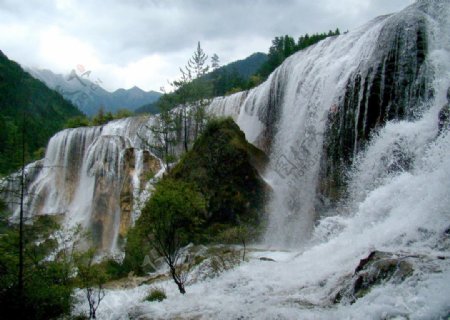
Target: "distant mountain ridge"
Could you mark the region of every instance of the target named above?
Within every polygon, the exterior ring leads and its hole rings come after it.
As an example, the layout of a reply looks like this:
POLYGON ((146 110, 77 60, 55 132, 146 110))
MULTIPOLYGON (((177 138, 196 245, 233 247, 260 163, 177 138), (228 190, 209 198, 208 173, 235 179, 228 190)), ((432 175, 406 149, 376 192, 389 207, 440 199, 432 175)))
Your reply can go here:
POLYGON ((90 71, 78 70, 73 69, 69 75, 56 74, 51 71, 46 69, 26 68, 25 70, 35 78, 44 82, 49 88, 57 91, 79 108, 82 112, 89 116, 95 115, 102 106, 105 111, 115 112, 120 109, 127 109, 133 111, 143 105, 157 101, 162 94, 155 91, 145 91, 135 86, 130 89, 119 89, 113 92, 110 92, 101 87, 102 80, 91 78, 90 71))

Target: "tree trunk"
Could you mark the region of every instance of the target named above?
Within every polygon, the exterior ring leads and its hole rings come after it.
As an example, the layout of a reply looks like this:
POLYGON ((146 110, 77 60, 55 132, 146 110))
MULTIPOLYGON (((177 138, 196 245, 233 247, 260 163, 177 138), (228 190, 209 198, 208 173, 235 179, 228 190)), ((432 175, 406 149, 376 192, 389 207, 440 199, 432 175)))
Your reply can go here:
POLYGON ((19 296, 20 304, 22 304, 24 291, 24 229, 24 208, 25 186, 25 129, 25 111, 23 111, 22 130, 22 154, 21 163, 20 198, 19 228, 19 265, 18 284, 19 296))
POLYGON ((188 120, 186 110, 184 112, 184 148, 186 153, 188 150, 188 133, 189 135, 188 128, 188 120))
POLYGON ((184 287, 184 283, 181 281, 177 275, 175 267, 176 266, 170 265, 171 274, 174 281, 176 283, 181 294, 185 294, 186 292, 184 287))

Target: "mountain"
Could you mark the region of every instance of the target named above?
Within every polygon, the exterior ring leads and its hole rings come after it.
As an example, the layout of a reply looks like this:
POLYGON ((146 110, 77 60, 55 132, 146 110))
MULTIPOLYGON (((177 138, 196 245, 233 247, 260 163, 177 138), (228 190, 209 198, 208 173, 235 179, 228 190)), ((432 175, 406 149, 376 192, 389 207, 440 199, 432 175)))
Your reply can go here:
POLYGON ((120 109, 127 109, 132 111, 141 106, 158 100, 162 93, 154 91, 147 92, 137 87, 132 88, 127 90, 123 89, 119 89, 113 92, 110 92, 102 88, 100 79, 95 80, 90 78, 90 72, 82 70, 72 70, 70 74, 65 76, 60 74, 56 74, 49 70, 43 69, 34 69, 28 68, 27 71, 34 77, 44 82, 49 88, 54 89, 61 93, 65 98, 75 104, 82 111, 89 116, 95 115, 102 106, 105 111, 109 111, 114 113, 120 109))
POLYGON ((26 160, 31 160, 37 150, 46 146, 48 139, 58 131, 62 129, 67 119, 82 114, 79 110, 55 91, 51 90, 42 82, 32 77, 20 67, 20 65, 10 60, 0 50, 0 176, 18 168, 20 164, 20 158, 18 154, 20 150, 22 127, 25 123, 25 142, 26 160))
MULTIPOLYGON (((246 81, 259 70, 260 67, 269 59, 265 53, 257 52, 244 59, 232 62, 213 71, 204 76, 206 78, 213 81, 214 91, 215 96, 223 95, 229 90, 236 86, 242 85, 246 81)), ((136 115, 146 113, 155 114, 159 112, 158 108, 155 102, 143 105, 135 110, 136 115)))
POLYGON ((221 67, 205 75, 205 78, 210 79, 213 84, 213 96, 222 96, 236 90, 241 91, 247 87, 250 77, 256 74, 263 64, 267 61, 268 57, 265 53, 255 53, 245 59, 236 61, 221 67))
POLYGON ((227 72, 235 72, 244 79, 247 80, 258 71, 262 64, 266 62, 268 58, 267 54, 258 52, 251 55, 244 59, 233 62, 221 67, 211 73, 224 71, 227 72))

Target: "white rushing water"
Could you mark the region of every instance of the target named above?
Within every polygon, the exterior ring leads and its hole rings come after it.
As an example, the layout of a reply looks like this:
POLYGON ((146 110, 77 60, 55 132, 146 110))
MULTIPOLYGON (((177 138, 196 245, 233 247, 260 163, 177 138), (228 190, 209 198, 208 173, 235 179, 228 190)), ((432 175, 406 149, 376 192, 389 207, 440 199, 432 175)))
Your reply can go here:
MULTIPOLYGON (((64 220, 63 227, 69 229, 79 224, 87 230, 93 231, 98 238, 95 244, 106 253, 119 253, 118 243, 120 224, 123 219, 126 227, 133 225, 140 212, 141 204, 150 196, 151 184, 142 185, 141 180, 145 174, 144 169, 146 165, 144 152, 150 153, 140 136, 148 141, 152 138, 148 133, 145 127, 155 120, 148 117, 135 117, 110 122, 103 126, 63 130, 52 137, 48 144, 45 158, 36 164, 31 164, 28 169, 30 178, 27 195, 25 202, 26 206, 25 211, 26 215, 35 214, 63 215, 64 220), (123 218, 121 210, 121 191, 129 188, 131 217, 123 218)), ((18 216, 19 208, 15 209, 14 217, 18 216)))
MULTIPOLYGON (((187 295, 180 295, 171 281, 161 281, 158 285, 166 290, 168 298, 162 302, 142 302, 150 286, 145 285, 130 290, 109 290, 98 311, 101 319, 168 319, 172 318, 231 319, 447 319, 450 314, 450 135, 448 128, 438 133, 438 113, 447 102, 446 96, 450 83, 450 1, 420 1, 397 15, 378 18, 361 28, 334 39, 328 39, 290 58, 261 86, 249 92, 215 100, 211 107, 220 114, 231 115, 245 132, 250 141, 271 152, 271 167, 266 174, 274 189, 275 195, 269 206, 271 217, 266 243, 272 246, 298 245, 288 252, 266 250, 253 252, 249 261, 212 279, 195 282, 186 287, 187 295), (418 15, 425 19, 428 39, 427 82, 433 93, 431 98, 418 106, 408 105, 409 109, 421 111, 402 120, 394 119, 371 133, 371 139, 363 148, 354 140, 355 160, 348 175, 349 196, 325 216, 313 212, 327 116, 342 100, 342 92, 355 71, 366 73, 384 45, 379 43, 388 26, 418 15), (353 303, 346 302, 334 303, 336 294, 353 274, 359 262, 375 249, 399 256, 414 257, 412 275, 399 282, 387 280, 381 282, 353 303), (269 120, 271 102, 280 107, 275 117, 277 121, 269 120), (273 144, 266 144, 265 130, 273 130, 273 144), (261 256, 274 258, 276 262, 260 261, 261 256), (298 174, 299 166, 305 164, 308 170, 298 174), (269 128, 276 121, 277 128, 269 128), (290 203, 297 198, 301 203, 290 203)), ((358 101, 364 101, 363 96, 357 96, 358 101)), ((81 303, 76 311, 84 310, 81 303)))
MULTIPOLYGON (((347 116, 352 103, 358 107, 354 109, 353 142, 353 153, 355 157, 362 140, 358 123, 362 117, 364 129, 369 122, 367 112, 369 102, 367 91, 374 90, 379 96, 381 106, 385 95, 391 95, 387 108, 395 108, 395 104, 404 104, 408 114, 421 107, 409 105, 414 103, 413 91, 419 88, 430 67, 425 63, 423 67, 417 67, 415 43, 418 37, 415 25, 425 14, 413 7, 397 15, 380 17, 352 32, 338 37, 329 38, 288 58, 262 85, 250 91, 215 100, 210 107, 211 111, 226 116, 231 115, 245 133, 248 140, 269 153, 271 162, 264 176, 275 191, 268 206, 269 220, 266 243, 272 246, 297 248, 310 238, 314 223, 321 216, 316 212, 318 180, 323 158, 325 136, 329 122, 330 113, 347 116), (397 69, 393 83, 388 82, 390 63, 395 64, 397 69), (375 70, 380 70, 381 82, 379 92, 372 88, 379 84, 375 70), (401 81, 412 81, 411 88, 402 88, 401 81), (416 75, 408 79, 411 72, 405 65, 411 68, 416 75), (392 85, 392 93, 387 93, 386 85, 392 85), (400 36, 398 31, 403 27, 407 29, 400 36), (412 56, 408 61, 405 53, 412 56)), ((442 23, 431 21, 427 23, 442 23)))

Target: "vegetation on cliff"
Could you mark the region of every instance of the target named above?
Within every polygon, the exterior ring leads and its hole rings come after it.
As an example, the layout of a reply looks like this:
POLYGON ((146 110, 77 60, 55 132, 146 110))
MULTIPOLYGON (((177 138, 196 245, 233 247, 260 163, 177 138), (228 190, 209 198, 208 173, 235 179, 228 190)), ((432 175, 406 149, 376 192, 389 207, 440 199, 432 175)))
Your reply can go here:
MULTIPOLYGON (((124 264, 125 271, 132 270, 138 273, 143 273, 146 267, 143 261, 152 248, 152 237, 161 230, 156 230, 156 215, 164 215, 157 218, 160 222, 167 218, 171 222, 176 230, 176 240, 179 246, 186 245, 190 242, 205 243, 214 243, 222 240, 224 235, 228 230, 237 226, 247 226, 255 228, 261 225, 263 213, 264 201, 267 187, 258 172, 257 168, 262 169, 267 160, 264 153, 247 142, 244 134, 230 118, 218 120, 212 120, 207 126, 203 134, 199 137, 190 151, 185 154, 177 165, 162 180, 156 187, 154 194, 145 207, 135 226, 128 234, 124 264)), ((240 243, 243 239, 237 238, 235 243, 240 243)))

